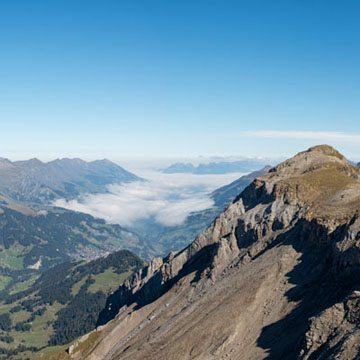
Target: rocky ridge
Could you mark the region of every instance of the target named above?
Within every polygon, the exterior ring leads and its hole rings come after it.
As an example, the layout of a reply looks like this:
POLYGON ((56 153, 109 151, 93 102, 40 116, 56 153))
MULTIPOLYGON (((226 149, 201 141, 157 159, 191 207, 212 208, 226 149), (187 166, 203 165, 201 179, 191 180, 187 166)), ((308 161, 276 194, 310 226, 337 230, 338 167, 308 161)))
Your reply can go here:
POLYGON ((359 305, 360 297, 360 170, 348 163, 342 155, 329 146, 320 145, 303 152, 273 168, 266 174, 254 180, 216 220, 188 247, 163 259, 156 259, 124 284, 109 299, 99 321, 100 328, 71 347, 70 355, 74 359, 244 359, 355 359, 359 357, 360 315, 359 305))

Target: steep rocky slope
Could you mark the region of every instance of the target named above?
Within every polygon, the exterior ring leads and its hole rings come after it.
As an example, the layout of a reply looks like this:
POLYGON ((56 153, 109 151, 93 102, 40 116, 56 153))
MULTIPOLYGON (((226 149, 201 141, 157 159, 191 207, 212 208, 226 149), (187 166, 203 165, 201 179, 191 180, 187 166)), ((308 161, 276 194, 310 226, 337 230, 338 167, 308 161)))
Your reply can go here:
POLYGON ((204 359, 239 359, 243 360, 274 359, 358 359, 360 355, 360 170, 349 164, 344 157, 331 147, 325 145, 312 148, 282 163, 252 182, 218 218, 188 247, 163 259, 156 259, 124 284, 109 298, 98 324, 106 324, 73 345, 69 350, 72 359, 104 360, 117 359, 204 359))

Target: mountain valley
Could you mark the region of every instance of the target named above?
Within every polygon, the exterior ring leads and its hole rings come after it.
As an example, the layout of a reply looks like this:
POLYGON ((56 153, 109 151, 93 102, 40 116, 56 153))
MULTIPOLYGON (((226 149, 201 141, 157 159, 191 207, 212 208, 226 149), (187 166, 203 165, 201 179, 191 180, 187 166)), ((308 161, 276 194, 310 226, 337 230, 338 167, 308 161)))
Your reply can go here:
POLYGON ((212 207, 201 211, 192 212, 185 220, 182 224, 173 226, 165 226, 160 224, 153 219, 141 220, 136 223, 136 227, 130 229, 140 235, 141 239, 146 239, 151 245, 157 255, 165 256, 171 251, 178 251, 186 246, 198 235, 206 229, 217 216, 221 214, 226 207, 234 200, 236 196, 240 193, 257 177, 266 173, 271 167, 267 166, 262 169, 253 172, 243 176, 227 185, 221 187, 213 191, 209 194, 209 198, 213 200, 214 204, 212 207))

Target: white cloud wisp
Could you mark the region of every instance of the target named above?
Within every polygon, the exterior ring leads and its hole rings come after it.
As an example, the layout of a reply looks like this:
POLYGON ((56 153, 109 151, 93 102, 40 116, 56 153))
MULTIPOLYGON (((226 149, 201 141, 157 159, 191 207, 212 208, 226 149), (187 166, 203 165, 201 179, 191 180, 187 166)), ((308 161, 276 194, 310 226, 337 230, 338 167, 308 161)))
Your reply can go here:
POLYGON ((327 132, 305 131, 288 131, 266 130, 262 130, 258 131, 244 131, 241 135, 248 136, 267 138, 277 138, 298 139, 321 140, 338 141, 353 142, 359 144, 360 142, 360 134, 354 133, 332 132, 327 132))

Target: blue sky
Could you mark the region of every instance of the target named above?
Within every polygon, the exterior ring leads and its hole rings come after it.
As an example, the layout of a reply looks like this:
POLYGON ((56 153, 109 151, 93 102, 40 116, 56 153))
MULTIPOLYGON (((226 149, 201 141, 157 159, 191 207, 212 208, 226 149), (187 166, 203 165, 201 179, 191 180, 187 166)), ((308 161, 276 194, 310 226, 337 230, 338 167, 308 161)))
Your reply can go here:
POLYGON ((304 0, 286 0, 272 1, 184 0, 48 1, 0 1, 0 155, 11 159, 37 157, 44 159, 67 156, 88 158, 171 157, 204 155, 287 156, 317 143, 331 143, 349 157, 360 160, 360 40, 360 1, 304 0))

